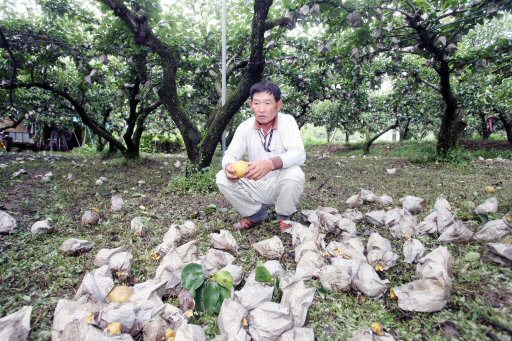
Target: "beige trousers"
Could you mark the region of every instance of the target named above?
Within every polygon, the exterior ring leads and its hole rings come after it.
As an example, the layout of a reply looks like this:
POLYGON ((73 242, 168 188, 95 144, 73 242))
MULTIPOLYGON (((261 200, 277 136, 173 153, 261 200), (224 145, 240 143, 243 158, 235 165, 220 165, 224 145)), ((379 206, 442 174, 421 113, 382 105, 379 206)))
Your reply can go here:
POLYGON ((216 182, 219 189, 235 210, 245 217, 251 216, 256 213, 264 206, 275 206, 276 214, 289 216, 296 211, 296 206, 303 191, 305 180, 304 174, 300 167, 294 166, 289 168, 279 170, 276 176, 267 180, 248 180, 243 178, 235 183, 229 181, 226 176, 224 169, 218 172, 216 178, 216 182))

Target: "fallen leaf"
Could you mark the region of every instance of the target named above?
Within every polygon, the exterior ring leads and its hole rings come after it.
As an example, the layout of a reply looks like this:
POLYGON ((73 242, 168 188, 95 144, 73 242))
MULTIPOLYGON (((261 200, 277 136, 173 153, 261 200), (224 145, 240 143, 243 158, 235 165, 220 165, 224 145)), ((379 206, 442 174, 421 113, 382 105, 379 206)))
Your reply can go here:
POLYGON ((480 259, 480 253, 476 252, 468 252, 465 257, 465 260, 468 261, 472 262, 477 261, 480 259))
POLYGON ((120 333, 120 324, 119 322, 116 322, 109 324, 106 329, 111 333, 109 334, 116 335, 120 333))
POLYGON ((374 333, 380 336, 382 336, 384 335, 384 331, 381 329, 380 324, 375 322, 376 323, 372 323, 372 329, 374 333))
POLYGON ((154 260, 158 260, 162 257, 161 256, 160 252, 156 252, 151 253, 151 258, 154 260))
POLYGON ((180 309, 187 312, 190 311, 190 318, 192 315, 192 311, 193 311, 195 307, 195 303, 194 298, 188 289, 184 288, 183 288, 178 295, 179 305, 180 309))

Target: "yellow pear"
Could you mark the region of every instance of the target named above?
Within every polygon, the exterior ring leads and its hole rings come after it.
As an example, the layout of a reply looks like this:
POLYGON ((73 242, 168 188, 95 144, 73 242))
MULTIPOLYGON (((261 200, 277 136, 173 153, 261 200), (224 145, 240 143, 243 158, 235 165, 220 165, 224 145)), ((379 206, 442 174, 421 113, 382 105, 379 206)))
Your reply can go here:
POLYGON ((123 303, 127 302, 128 298, 132 295, 132 291, 129 287, 125 286, 117 286, 110 292, 107 298, 110 303, 115 302, 119 303, 123 303))
POLYGON ((243 178, 244 176, 243 172, 247 169, 249 165, 244 161, 242 160, 238 160, 240 161, 236 161, 232 166, 233 172, 234 170, 234 175, 238 177, 239 178, 243 178))

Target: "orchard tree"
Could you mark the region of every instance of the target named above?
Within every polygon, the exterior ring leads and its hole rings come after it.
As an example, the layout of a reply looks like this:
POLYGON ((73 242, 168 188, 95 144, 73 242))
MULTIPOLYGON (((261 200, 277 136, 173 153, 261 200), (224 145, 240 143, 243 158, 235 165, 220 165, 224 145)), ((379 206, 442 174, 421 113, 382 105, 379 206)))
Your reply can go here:
POLYGON ((442 97, 445 103, 438 135, 437 152, 443 154, 457 146, 459 136, 465 126, 463 122, 464 114, 454 91, 452 76, 459 66, 453 57, 457 50, 457 46, 462 40, 475 26, 511 9, 510 4, 503 1, 460 0, 440 2, 431 2, 422 0, 400 1, 382 1, 378 0, 361 3, 322 2, 328 17, 333 18, 328 22, 335 30, 347 25, 352 27, 354 48, 359 52, 355 62, 361 63, 377 54, 386 55, 399 67, 405 55, 414 55, 424 60, 425 66, 433 69, 437 76, 436 82, 430 82, 423 78, 422 69, 417 70, 416 79, 435 89, 442 97))
POLYGON ((511 129, 512 117, 510 107, 512 106, 510 84, 512 77, 512 70, 510 66, 512 62, 511 50, 512 46, 509 29, 512 24, 512 17, 508 14, 503 20, 496 18, 484 25, 479 25, 465 37, 459 51, 462 52, 458 58, 459 63, 457 93, 461 100, 461 104, 468 112, 468 128, 472 127, 486 140, 491 134, 489 119, 493 120, 492 131, 505 130, 508 139, 512 144, 512 133, 511 129))
MULTIPOLYGON (((155 13, 159 6, 150 2, 131 2, 130 7, 124 2, 119 0, 100 0, 118 17, 131 33, 135 44, 145 46, 152 50, 159 58, 159 64, 162 69, 162 77, 158 91, 159 96, 182 135, 190 162, 200 168, 209 166, 221 136, 228 123, 248 98, 250 87, 261 80, 265 64, 265 31, 271 30, 276 27, 287 27, 293 25, 293 17, 269 17, 269 11, 272 5, 272 0, 255 0, 252 12, 252 22, 250 30, 245 26, 245 22, 240 20, 236 23, 241 25, 241 29, 247 33, 238 46, 239 60, 233 61, 232 71, 236 70, 240 72, 235 81, 236 85, 229 91, 225 105, 216 104, 213 110, 208 114, 208 118, 205 124, 201 126, 195 123, 194 115, 186 111, 183 99, 179 95, 178 73, 183 70, 179 52, 187 51, 187 46, 182 46, 183 41, 180 37, 179 27, 173 26, 159 32, 159 18, 155 13), (170 33, 171 42, 167 42, 159 33, 170 33)), ((210 37, 204 44, 220 40, 210 37)), ((196 8, 194 3, 190 3, 192 8, 196 8)), ((243 2, 236 6, 245 6, 243 2)), ((200 54, 205 52, 197 49, 200 54)), ((180 17, 185 19, 185 14, 180 17)))
POLYGON ((39 102, 39 110, 35 111, 36 120, 43 123, 55 123, 63 127, 65 117, 79 117, 98 137, 106 140, 113 146, 121 151, 126 158, 138 157, 140 140, 146 117, 162 104, 153 93, 145 65, 148 51, 139 50, 127 60, 127 67, 119 62, 123 55, 113 61, 109 59, 105 50, 116 51, 119 46, 104 46, 99 50, 95 49, 90 36, 85 33, 87 26, 96 25, 101 26, 92 14, 73 4, 63 2, 58 4, 49 1, 42 3, 44 17, 33 15, 27 18, 14 17, 9 20, 8 32, 2 41, 2 48, 9 52, 9 63, 5 68, 5 77, 2 81, 3 92, 9 92, 9 99, 13 107, 23 109, 24 103, 20 100, 13 102, 14 93, 41 93, 41 89, 55 100, 45 107, 45 100, 39 102), (63 116, 56 109, 65 110, 67 114, 63 116))

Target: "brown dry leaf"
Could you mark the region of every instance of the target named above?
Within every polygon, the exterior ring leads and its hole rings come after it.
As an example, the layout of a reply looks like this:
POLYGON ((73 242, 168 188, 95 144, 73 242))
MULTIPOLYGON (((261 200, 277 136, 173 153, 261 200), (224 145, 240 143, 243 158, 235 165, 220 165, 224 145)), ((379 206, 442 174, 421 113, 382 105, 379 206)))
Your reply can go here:
POLYGON ((394 292, 393 289, 390 289, 390 298, 393 300, 397 300, 398 298, 394 292))
POLYGON ((341 247, 337 247, 337 248, 333 250, 333 251, 335 255, 335 256, 339 256, 338 255, 341 251, 341 247))
POLYGON ((248 322, 246 318, 244 317, 242 320, 242 325, 243 327, 247 327, 248 326, 248 322))
POLYGON ((171 330, 172 329, 167 329, 165 332, 165 337, 168 338, 174 338, 176 335, 175 331, 171 330))
POLYGON ((195 303, 194 298, 190 292, 190 291, 185 288, 183 288, 178 295, 179 305, 180 309, 187 312, 187 314, 190 310, 190 316, 186 315, 187 317, 191 317, 192 315, 192 311, 193 311, 195 307, 195 303))
POLYGON ((375 271, 382 271, 384 270, 382 265, 379 263, 377 263, 375 267, 375 271))
POLYGON ((325 250, 322 254, 323 258, 326 258, 328 256, 328 252, 326 251, 325 250))
POLYGON ((98 208, 94 207, 92 207, 92 210, 98 213, 99 212, 98 208))
POLYGON ((379 323, 375 322, 376 323, 372 323, 372 329, 374 333, 380 336, 382 336, 384 335, 384 331, 381 328, 379 323))

